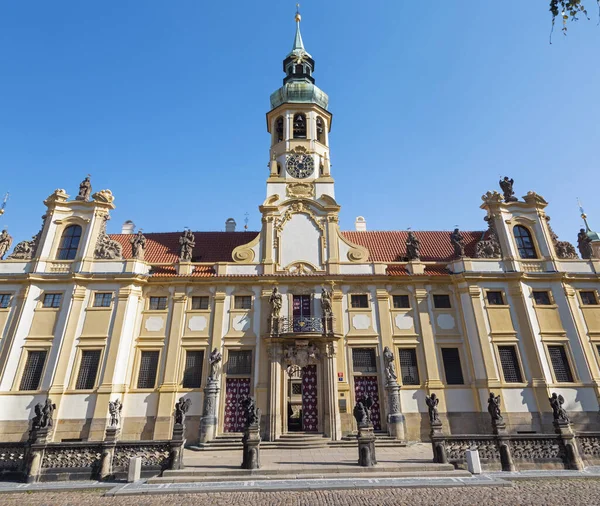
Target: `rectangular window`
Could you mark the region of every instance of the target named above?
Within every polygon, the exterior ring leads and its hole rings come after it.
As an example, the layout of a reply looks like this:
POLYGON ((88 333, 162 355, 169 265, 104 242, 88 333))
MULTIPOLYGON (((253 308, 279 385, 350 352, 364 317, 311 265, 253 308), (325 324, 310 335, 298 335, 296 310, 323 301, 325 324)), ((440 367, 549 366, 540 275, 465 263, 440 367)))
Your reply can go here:
MULTIPOLYGON (((598 299, 595 292, 593 291, 580 291, 580 295, 581 299, 583 305, 597 305, 599 304, 598 299)), ((5 306, 1 306, 0 304, 0 307, 7 307, 5 306)), ((2 297, 1 295, 0 298, 2 297)))
POLYGON ((59 308, 61 303, 62 295, 63 294, 57 293, 49 293, 44 295, 43 303, 43 307, 46 308, 59 308))
POLYGON ((551 305, 551 301, 549 292, 547 291, 533 291, 533 297, 536 305, 551 305))
POLYGON ((352 348, 352 352, 353 368, 354 372, 367 373, 377 373, 376 361, 375 348, 352 348))
POLYGON ((167 307, 167 297, 150 297, 149 310, 165 310, 167 307))
POLYGON ((0 309, 4 309, 8 308, 9 305, 11 300, 11 295, 9 294, 0 294, 0 309))
POLYGON ((505 382, 510 383, 522 383, 523 379, 520 367, 518 361, 516 346, 499 346, 498 349, 505 382))
POLYGON ((192 298, 192 310, 207 310, 209 307, 209 297, 207 296, 195 296, 193 297, 192 298))
POLYGON ((237 309, 242 309, 247 310, 251 309, 252 305, 252 296, 246 295, 242 296, 235 296, 234 308, 237 309))
POLYGON ((487 300, 489 305, 504 305, 503 297, 501 291, 488 291, 487 294, 487 300))
POLYGON ((406 385, 420 385, 417 361, 416 348, 399 348, 399 356, 401 372, 401 384, 406 385))
POLYGON ((446 309, 451 308, 450 297, 449 295, 441 294, 435 294, 433 295, 434 307, 437 309, 446 309))
POLYGON ((202 379, 202 372, 204 356, 204 352, 195 350, 194 351, 188 350, 186 353, 186 357, 183 381, 183 388, 200 388, 202 379))
POLYGON ((101 350, 84 350, 81 354, 81 359, 79 371, 75 388, 78 390, 86 390, 93 389, 95 385, 99 364, 100 362, 101 350))
POLYGON ((409 297, 408 295, 394 295, 393 298, 393 306, 395 309, 399 309, 410 308, 409 297))
POLYGON ((159 355, 159 351, 142 351, 141 354, 137 388, 142 389, 151 389, 155 387, 158 367, 159 355))
POLYGON ((565 347, 561 345, 548 346, 548 349, 554 372, 557 382, 573 382, 574 380, 573 375, 568 360, 565 347))
POLYGON ((35 391, 39 389, 41 379, 47 354, 47 350, 42 350, 38 351, 27 351, 27 357, 23 373, 20 384, 19 390, 24 391, 35 391))
POLYGON ((112 300, 113 296, 112 292, 110 293, 96 293, 94 299, 94 307, 110 307, 111 305, 112 300))
POLYGON ((227 367, 227 374, 232 375, 251 375, 252 369, 252 350, 238 350, 236 351, 229 351, 227 367))
POLYGON ((367 308, 369 307, 368 302, 368 295, 364 294, 359 294, 361 295, 351 295, 351 307, 354 308, 367 308))
POLYGON ((442 356, 446 379, 446 383, 449 385, 460 385, 464 384, 464 380, 461 365, 460 355, 458 348, 442 348, 442 356))

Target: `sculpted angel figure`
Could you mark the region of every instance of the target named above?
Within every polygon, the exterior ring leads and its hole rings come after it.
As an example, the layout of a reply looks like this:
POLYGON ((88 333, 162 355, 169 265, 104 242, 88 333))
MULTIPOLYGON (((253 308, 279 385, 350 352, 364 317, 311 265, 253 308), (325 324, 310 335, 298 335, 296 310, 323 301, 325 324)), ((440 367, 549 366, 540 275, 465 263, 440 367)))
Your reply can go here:
POLYGON ((506 176, 498 182, 500 186, 504 195, 505 202, 515 202, 518 200, 514 195, 515 192, 513 190, 514 180, 506 176))
POLYGON ((275 286, 272 291, 272 293, 269 299, 269 303, 271 304, 272 308, 271 316, 275 318, 279 318, 282 307, 282 296, 279 292, 277 287, 275 286))
POLYGON ((426 403, 428 407, 430 421, 432 425, 440 422, 438 410, 439 399, 437 397, 435 393, 432 393, 431 396, 426 396, 426 403))

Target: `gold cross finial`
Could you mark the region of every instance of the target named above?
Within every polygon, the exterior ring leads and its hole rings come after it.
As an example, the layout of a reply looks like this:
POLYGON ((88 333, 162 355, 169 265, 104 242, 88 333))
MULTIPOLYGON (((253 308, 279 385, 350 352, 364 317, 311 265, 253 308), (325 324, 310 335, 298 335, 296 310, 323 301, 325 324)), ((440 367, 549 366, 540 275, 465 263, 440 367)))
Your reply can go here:
POLYGON ((296 22, 300 22, 301 20, 301 16, 299 10, 300 5, 298 2, 296 5, 297 9, 295 17, 296 22))

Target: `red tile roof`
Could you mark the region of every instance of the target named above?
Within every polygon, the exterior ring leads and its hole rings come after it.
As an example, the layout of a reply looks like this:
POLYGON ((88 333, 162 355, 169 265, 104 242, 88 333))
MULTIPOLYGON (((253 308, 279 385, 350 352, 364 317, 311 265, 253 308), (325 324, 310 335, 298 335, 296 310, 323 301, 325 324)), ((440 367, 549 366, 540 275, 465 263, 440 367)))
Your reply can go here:
MULTIPOLYGON (((406 241, 408 232, 404 231, 343 231, 343 236, 351 242, 366 248, 370 251, 369 261, 387 262, 402 261, 406 254, 406 241)), ((448 262, 454 258, 454 250, 450 240, 451 231, 416 231, 414 232, 421 245, 420 253, 422 262, 433 261, 448 262)), ((483 235, 483 231, 461 231, 466 243, 465 252, 467 256, 474 256, 476 245, 483 235)))
MULTIPOLYGON (((232 252, 236 247, 251 242, 259 232, 194 232, 195 238, 195 245, 192 258, 192 262, 232 262, 232 252)), ((145 255, 145 260, 150 263, 175 263, 179 257, 179 239, 183 232, 169 232, 167 233, 150 233, 144 234, 147 241, 145 255)), ((135 234, 110 234, 110 238, 119 242, 123 247, 123 258, 128 259, 132 258, 132 249, 130 240, 135 234)))

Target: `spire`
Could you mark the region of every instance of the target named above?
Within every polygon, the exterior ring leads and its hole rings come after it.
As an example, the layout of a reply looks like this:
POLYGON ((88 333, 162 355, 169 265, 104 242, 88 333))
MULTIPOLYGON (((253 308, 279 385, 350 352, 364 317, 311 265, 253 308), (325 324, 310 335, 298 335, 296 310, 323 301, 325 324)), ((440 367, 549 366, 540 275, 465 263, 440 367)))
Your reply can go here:
POLYGON ((296 25, 296 31, 293 48, 291 53, 293 54, 302 52, 302 54, 305 50, 302 38, 300 29, 301 15, 299 9, 300 4, 297 4, 297 9, 295 17, 296 25))

